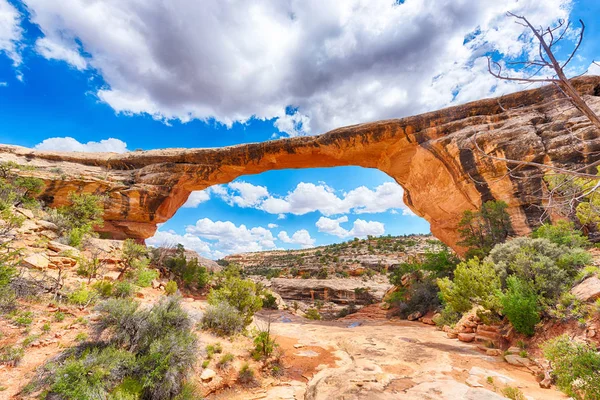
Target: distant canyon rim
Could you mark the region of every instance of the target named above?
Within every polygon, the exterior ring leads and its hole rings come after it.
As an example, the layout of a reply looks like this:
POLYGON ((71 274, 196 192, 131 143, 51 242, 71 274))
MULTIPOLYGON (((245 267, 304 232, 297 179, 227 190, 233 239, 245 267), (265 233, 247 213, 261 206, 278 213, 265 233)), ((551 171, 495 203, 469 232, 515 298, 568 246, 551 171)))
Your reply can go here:
MULTIPOLYGON (((539 224, 544 209, 540 195, 544 190, 543 175, 537 167, 524 166, 510 173, 506 162, 487 157, 476 148, 474 139, 488 155, 570 168, 584 168, 600 159, 600 132, 552 85, 490 99, 486 99, 415 116, 343 127, 318 136, 298 137, 212 149, 171 149, 129 152, 124 154, 38 151, 18 146, 0 145, 0 160, 37 167, 19 171, 20 174, 41 178, 45 185, 39 198, 52 208, 66 204, 70 192, 85 192, 105 195, 105 225, 98 229, 114 239, 134 238, 142 240, 153 236, 159 224, 168 220, 187 200, 191 192, 205 189, 213 185, 227 183, 241 176, 261 173, 270 170, 346 166, 358 166, 382 170, 404 188, 404 203, 416 214, 430 222, 432 234, 460 253, 458 225, 465 210, 474 210, 487 200, 501 200, 507 203, 515 234, 523 235, 539 224)), ((600 76, 584 76, 571 81, 593 110, 600 113, 600 76)), ((588 173, 597 173, 590 166, 588 173)))

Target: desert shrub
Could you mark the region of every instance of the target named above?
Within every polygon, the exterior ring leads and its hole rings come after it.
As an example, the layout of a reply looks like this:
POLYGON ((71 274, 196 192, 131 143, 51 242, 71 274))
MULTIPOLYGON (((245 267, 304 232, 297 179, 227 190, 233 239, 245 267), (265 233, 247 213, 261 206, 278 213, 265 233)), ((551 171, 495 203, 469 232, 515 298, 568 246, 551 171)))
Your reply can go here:
POLYGON ((255 379, 255 375, 254 371, 250 366, 248 363, 244 363, 238 374, 238 381, 241 383, 246 385, 254 383, 255 379))
POLYGON ((589 241, 581 231, 574 228, 574 224, 570 221, 561 220, 551 224, 544 224, 535 230, 532 235, 533 238, 544 238, 560 246, 575 247, 586 247, 589 245, 589 241))
POLYGON ((505 242, 512 230, 510 217, 506 211, 508 205, 502 201, 489 201, 484 203, 478 211, 465 211, 459 225, 458 231, 462 239, 458 244, 469 248, 467 256, 469 258, 475 256, 481 258, 488 254, 495 245, 505 242))
POLYGON ((24 312, 19 312, 13 319, 13 321, 16 325, 25 327, 31 325, 33 322, 34 313, 30 311, 22 311, 24 312))
POLYGON ((81 307, 84 307, 92 303, 95 299, 95 294, 89 288, 82 284, 79 288, 75 290, 68 294, 68 299, 71 303, 81 307))
POLYGON ((305 313, 305 317, 310 320, 320 320, 321 318, 321 316, 319 312, 316 308, 308 308, 305 313))
POLYGON ((209 305, 204 314, 202 320, 202 325, 204 329, 208 329, 220 336, 230 336, 242 332, 246 325, 243 317, 236 308, 227 303, 223 302, 215 305, 209 305))
POLYGON ((64 321, 64 320, 66 316, 63 311, 57 311, 56 313, 55 311, 54 317, 55 321, 60 322, 64 321))
POLYGON ((486 260, 493 263, 500 279, 505 283, 508 276, 514 275, 531 286, 538 296, 542 305, 547 306, 554 304, 564 290, 570 287, 579 269, 591 261, 591 256, 585 250, 578 248, 569 248, 555 244, 546 239, 533 239, 525 237, 519 237, 495 247, 486 260))
POLYGON ((125 281, 121 281, 114 284, 112 296, 118 298, 127 298, 131 297, 135 293, 135 289, 133 285, 129 282, 125 281))
POLYGON ((209 281, 209 277, 208 270, 199 264, 197 259, 187 260, 185 256, 185 248, 180 244, 176 248, 174 256, 166 258, 164 262, 164 266, 175 274, 178 279, 182 282, 185 287, 199 289, 205 288, 209 281))
POLYGON ((397 307, 397 313, 400 317, 405 318, 411 313, 418 312, 424 314, 431 310, 434 310, 440 307, 439 289, 435 281, 429 278, 413 281, 411 284, 406 290, 396 292, 399 296, 389 300, 394 307, 397 307))
POLYGON ((8 243, 0 244, 0 312, 10 311, 16 307, 16 295, 11 286, 12 280, 16 277, 17 273, 15 266, 17 259, 18 253, 7 249, 8 243))
POLYGON ((54 219, 60 219, 58 226, 66 231, 60 233, 66 235, 68 242, 71 246, 78 247, 86 237, 92 234, 94 226, 101 226, 103 223, 102 217, 103 213, 102 197, 86 193, 71 193, 68 199, 70 204, 59 208, 56 212, 60 217, 54 219))
POLYGON ((508 386, 502 389, 502 394, 507 398, 513 400, 526 400, 525 396, 519 388, 513 387, 508 386))
POLYGON ((255 283, 249 280, 236 277, 229 277, 223 281, 219 289, 212 288, 207 299, 209 304, 214 305, 221 303, 227 303, 236 308, 244 320, 245 326, 249 325, 252 321, 253 316, 255 312, 261 309, 262 305, 262 300, 258 293, 255 283))
POLYGON ((447 326, 454 327, 456 323, 460 320, 461 315, 450 307, 446 305, 433 319, 433 322, 439 327, 447 326))
POLYGON ((6 364, 12 366, 16 366, 23 357, 24 355, 24 348, 17 346, 2 346, 0 349, 0 364, 6 364))
POLYGON ((266 329, 258 332, 255 336, 253 341, 255 347, 252 353, 253 357, 257 360, 270 357, 274 350, 277 345, 274 339, 270 334, 270 330, 266 329))
POLYGON ((172 399, 181 392, 186 377, 196 360, 197 339, 191 330, 192 322, 182 308, 178 297, 173 296, 163 299, 151 308, 140 308, 138 303, 122 299, 112 299, 100 304, 97 308, 101 315, 93 330, 98 338, 105 332, 108 332, 108 341, 86 342, 68 350, 58 358, 57 365, 53 368, 46 368, 51 372, 48 380, 51 394, 73 399, 86 398, 123 398, 114 396, 116 391, 119 395, 135 392, 134 398, 161 399, 172 399))
POLYGON ((100 297, 104 298, 108 298, 112 296, 113 294, 113 283, 109 281, 103 280, 95 283, 94 283, 93 287, 100 297))
POLYGON ((138 286, 143 287, 147 287, 151 286, 153 280, 157 279, 159 275, 158 271, 149 268, 144 264, 140 263, 140 264, 134 273, 135 277, 135 282, 138 286))
POLYGON ((357 312, 358 310, 355 304, 353 303, 351 303, 347 306, 341 309, 337 314, 337 318, 342 318, 346 316, 357 312))
POLYGON ((454 271, 454 279, 444 278, 437 281, 439 287, 442 300, 456 312, 461 313, 465 312, 471 309, 473 303, 481 305, 487 309, 494 310, 498 309, 498 303, 495 294, 500 288, 500 280, 492 263, 487 261, 480 262, 476 257, 465 262, 460 263, 454 271))
POLYGON ((263 295, 262 304, 263 302, 262 307, 268 309, 276 309, 278 308, 276 298, 272 293, 267 292, 263 295))
POLYGON ((221 345, 218 341, 217 343, 208 345, 206 347, 207 359, 209 360, 213 358, 214 354, 218 354, 222 353, 222 347, 221 345))
POLYGON ((174 281, 169 281, 165 286, 165 294, 168 295, 172 295, 176 293, 177 293, 178 288, 177 287, 177 283, 174 281))
POLYGON ((144 245, 136 243, 134 239, 126 239, 123 243, 123 245, 121 253, 121 257, 123 268, 122 272, 124 273, 129 270, 135 269, 139 269, 141 264, 146 267, 148 266, 149 262, 147 258, 148 253, 148 249, 144 245))
POLYGON ((538 301, 535 293, 528 283, 522 281, 518 278, 514 276, 510 276, 507 280, 507 290, 505 294, 500 295, 500 302, 502 305, 502 312, 508 319, 515 328, 517 332, 530 336, 534 334, 536 324, 540 321, 538 301))
POLYGON ((234 355, 230 353, 226 353, 221 357, 217 363, 217 367, 220 369, 223 369, 227 368, 234 359, 234 355))
POLYGON ((554 338, 546 342, 542 347, 544 355, 551 363, 557 386, 568 395, 579 400, 594 400, 600 398, 600 355, 593 346, 579 341, 573 340, 566 335, 562 335, 554 338))
POLYGON ((316 276, 317 279, 327 279, 329 274, 327 268, 322 267, 317 271, 316 276))

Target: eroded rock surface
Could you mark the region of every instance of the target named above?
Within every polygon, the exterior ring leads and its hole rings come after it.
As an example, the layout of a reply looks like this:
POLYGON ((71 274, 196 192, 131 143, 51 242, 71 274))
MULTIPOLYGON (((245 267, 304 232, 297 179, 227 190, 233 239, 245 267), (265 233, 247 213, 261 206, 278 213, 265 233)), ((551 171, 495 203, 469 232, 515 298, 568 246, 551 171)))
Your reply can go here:
MULTIPOLYGON (((46 182, 41 198, 50 206, 66 204, 69 192, 80 191, 106 194, 104 230, 116 238, 133 237, 143 239, 153 235, 158 224, 166 221, 184 204, 191 192, 231 181, 240 176, 276 169, 344 166, 350 165, 381 169, 405 188, 404 202, 418 215, 430 222, 432 234, 455 248, 459 239, 456 228, 464 210, 475 209, 484 201, 496 199, 507 202, 516 233, 525 234, 539 222, 542 211, 539 206, 543 180, 537 167, 524 167, 508 175, 507 163, 483 157, 474 144, 475 137, 481 148, 492 155, 568 167, 582 167, 600 159, 600 134, 552 85, 493 99, 487 99, 416 116, 344 127, 318 136, 293 138, 214 149, 167 149, 123 154, 42 152, 16 146, 0 146, 0 160, 35 166, 37 170, 20 172, 40 177, 46 182)), ((600 112, 600 77, 583 77, 573 81, 592 109, 600 112)))

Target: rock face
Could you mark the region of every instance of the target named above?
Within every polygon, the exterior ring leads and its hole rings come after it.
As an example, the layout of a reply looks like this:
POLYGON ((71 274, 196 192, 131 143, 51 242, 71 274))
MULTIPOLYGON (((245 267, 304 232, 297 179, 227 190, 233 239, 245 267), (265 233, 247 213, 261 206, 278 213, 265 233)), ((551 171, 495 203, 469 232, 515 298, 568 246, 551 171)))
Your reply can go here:
POLYGON ((337 278, 329 279, 297 279, 275 278, 271 280, 271 289, 281 296, 284 300, 311 301, 320 300, 326 302, 332 302, 340 304, 368 304, 381 301, 384 295, 391 285, 387 283, 370 282, 366 283, 358 279, 341 279, 337 278))
MULTIPOLYGON (((507 202, 516 233, 524 234, 537 224, 542 210, 538 206, 543 180, 536 167, 523 167, 508 175, 508 166, 505 162, 484 157, 475 147, 474 138, 487 153, 497 156, 567 167, 585 166, 600 159, 600 134, 552 85, 493 99, 488 99, 407 118, 368 123, 341 128, 319 136, 293 138, 214 149, 172 149, 120 154, 42 152, 16 146, 0 146, 0 160, 35 166, 36 170, 23 170, 21 174, 41 177, 46 184, 41 199, 51 206, 65 205, 69 193, 78 191, 106 194, 104 231, 116 238, 132 237, 142 239, 152 236, 158 224, 166 221, 184 204, 191 192, 231 181, 240 176, 277 169, 346 166, 350 165, 379 169, 392 177, 405 189, 404 202, 418 215, 430 222, 432 234, 456 249, 458 239, 456 228, 464 210, 475 209, 484 201, 496 199, 507 202)), ((573 81, 593 110, 600 112, 600 77, 584 77, 573 81)))
POLYGON ((571 290, 571 293, 579 300, 588 302, 590 301, 594 301, 600 297, 600 279, 594 276, 593 276, 586 279, 571 290))

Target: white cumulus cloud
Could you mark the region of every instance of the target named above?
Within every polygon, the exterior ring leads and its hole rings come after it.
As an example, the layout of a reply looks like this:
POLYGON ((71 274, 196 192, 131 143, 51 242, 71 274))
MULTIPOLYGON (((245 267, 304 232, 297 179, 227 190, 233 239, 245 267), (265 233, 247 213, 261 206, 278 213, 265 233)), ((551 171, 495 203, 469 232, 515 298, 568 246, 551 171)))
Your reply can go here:
POLYGON ((163 231, 159 229, 152 238, 146 239, 146 244, 156 247, 171 247, 178 244, 182 244, 185 248, 193 250, 203 256, 212 258, 213 254, 209 243, 203 241, 198 237, 190 234, 180 235, 173 230, 163 231))
POLYGON ((321 217, 315 224, 319 231, 342 238, 351 237, 365 237, 369 235, 378 236, 384 234, 385 228, 383 223, 376 221, 367 221, 360 219, 354 221, 352 229, 348 230, 342 227, 340 224, 348 222, 348 218, 345 216, 335 219, 331 219, 326 217, 321 217))
POLYGON ((301 182, 293 190, 283 197, 279 197, 269 193, 266 187, 253 185, 246 182, 234 182, 229 184, 212 187, 211 190, 217 191, 219 196, 230 205, 237 205, 241 207, 251 207, 259 209, 271 214, 283 215, 287 214, 302 215, 312 212, 317 211, 324 215, 328 216, 353 212, 358 214, 367 213, 378 213, 397 209, 406 215, 414 215, 403 202, 403 190, 401 186, 393 182, 386 182, 373 189, 362 186, 345 193, 338 195, 334 189, 322 182, 318 184, 301 182))
MULTIPOLYGON (((97 90, 97 96, 118 112, 129 114, 146 113, 159 120, 213 119, 228 126, 254 118, 275 120, 275 127, 283 134, 292 135, 321 133, 332 128, 355 123, 410 115, 456 103, 521 89, 520 85, 495 79, 486 72, 484 55, 493 50, 514 58, 533 49, 531 35, 506 15, 506 10, 528 15, 535 25, 547 26, 559 18, 567 18, 573 0, 507 0, 485 1, 461 0, 412 0, 401 3, 388 0, 313 0, 297 1, 253 0, 155 1, 23 0, 31 12, 32 22, 38 25, 45 35, 35 48, 45 57, 63 60, 78 69, 91 68, 100 73, 107 85, 97 90)), ((16 10, 5 0, 0 0, 0 46, 18 65, 21 34, 16 10)))
POLYGON ((259 251, 274 249, 276 246, 274 242, 275 238, 270 230, 263 227, 256 227, 248 228, 243 224, 238 226, 230 221, 213 221, 207 218, 204 218, 197 221, 195 225, 190 225, 186 227, 186 233, 207 240, 216 242, 212 246, 212 250, 217 250, 225 254, 259 251))
POLYGON ((122 153, 127 152, 127 144, 119 139, 111 138, 100 140, 99 142, 91 141, 86 143, 82 143, 71 137, 56 137, 52 138, 48 138, 33 147, 38 150, 57 151, 90 152, 109 152, 122 153))
POLYGON ((313 247, 315 243, 315 239, 311 237, 309 232, 305 229, 297 230, 290 238, 286 231, 279 232, 278 237, 282 242, 290 244, 299 244, 303 248, 308 248, 313 247))

